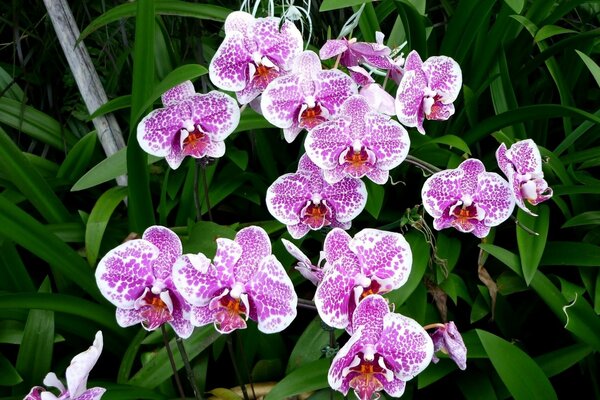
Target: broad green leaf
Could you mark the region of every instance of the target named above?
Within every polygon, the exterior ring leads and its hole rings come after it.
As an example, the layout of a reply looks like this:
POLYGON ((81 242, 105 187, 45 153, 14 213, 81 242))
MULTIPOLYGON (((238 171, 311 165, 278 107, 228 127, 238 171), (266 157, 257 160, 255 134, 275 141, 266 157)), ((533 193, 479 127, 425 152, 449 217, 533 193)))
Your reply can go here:
POLYGON ((406 34, 406 38, 408 42, 408 49, 415 50, 420 54, 423 59, 426 59, 427 51, 425 25, 424 18, 415 8, 412 4, 404 0, 394 0, 398 14, 402 21, 406 34))
POLYGON ((574 345, 567 346, 542 355, 535 358, 536 363, 541 367, 547 377, 555 376, 565 371, 575 365, 592 352, 592 348, 584 344, 572 344, 574 345))
MULTIPOLYGON (((574 130, 555 148, 554 152, 556 156, 560 156, 563 152, 569 148, 580 138, 593 127, 597 126, 597 122, 588 121, 584 121, 574 130)), ((600 117, 600 109, 594 113, 595 116, 600 117)))
POLYGON ((29 274, 27 269, 20 256, 13 242, 9 240, 3 240, 0 244, 0 274, 3 278, 0 282, 0 289, 13 292, 32 292, 36 290, 32 279, 29 274))
POLYGON ((199 221, 192 225, 188 239, 183 241, 184 253, 202 253, 211 259, 215 255, 217 246, 215 241, 219 238, 235 239, 236 231, 228 226, 220 225, 210 221, 199 221))
POLYGON ((208 392, 212 394, 212 395, 217 396, 219 400, 243 400, 243 397, 242 397, 238 395, 233 391, 229 389, 221 388, 216 388, 208 392))
POLYGON ((373 218, 378 219, 380 213, 383 205, 385 193, 384 186, 373 183, 371 180, 364 180, 367 190, 368 195, 365 209, 373 218))
POLYGON ((86 223, 85 238, 86 250, 88 262, 93 266, 96 263, 102 239, 110 218, 116 208, 127 195, 127 188, 116 186, 108 190, 100 196, 93 208, 86 223))
MULTIPOLYGON (((151 389, 155 388, 174 374, 169 362, 166 349, 163 347, 152 355, 152 358, 148 360, 140 370, 129 380, 129 384, 151 389)), ((212 324, 200 328, 196 328, 192 335, 183 342, 186 352, 191 362, 194 358, 221 336, 214 328, 212 324)), ((183 368, 183 362, 181 357, 174 357, 177 370, 183 368)), ((169 344, 174 353, 177 349, 174 338, 169 344)))
POLYGON ((549 400, 558 398, 551 384, 539 366, 524 352, 516 346, 495 335, 485 331, 476 330, 482 344, 486 351, 492 364, 509 391, 515 400, 549 400))
POLYGON ((534 236, 518 226, 516 227, 517 233, 517 240, 523 273, 526 284, 529 284, 536 272, 544 251, 548 234, 550 215, 550 210, 546 205, 542 204, 537 208, 538 216, 534 217, 519 208, 517 217, 520 223, 539 234, 534 236))
POLYGON ((323 358, 307 364, 295 370, 280 381, 276 385, 266 396, 264 400, 280 400, 294 395, 328 387, 328 383, 327 378, 331 360, 326 358, 323 358))
POLYGON ((596 225, 600 224, 600 211, 587 211, 589 212, 584 212, 570 219, 563 224, 561 228, 566 228, 578 226, 591 225, 596 225))
POLYGON ((600 337, 597 332, 600 332, 600 316, 596 315, 593 309, 583 296, 576 296, 572 302, 562 308, 566 318, 565 328, 575 334, 586 343, 594 347, 595 351, 600 351, 600 337))
POLYGON ((8 178, 27 198, 37 209, 46 221, 53 223, 63 222, 68 221, 71 217, 63 202, 59 199, 45 179, 40 175, 2 128, 0 128, 0 170, 4 171, 8 178))
POLYGON ((460 137, 453 135, 445 135, 440 137, 434 138, 431 141, 431 143, 436 143, 448 145, 451 149, 453 147, 471 156, 471 152, 467 144, 460 137))
POLYGON ((418 384, 418 388, 421 389, 426 387, 438 381, 449 374, 453 371, 457 369, 456 364, 452 361, 447 359, 443 359, 436 363, 432 363, 423 371, 419 374, 417 378, 418 384))
POLYGON ((66 179, 69 183, 81 177, 87 168, 92 157, 97 141, 97 135, 96 131, 92 131, 77 142, 68 153, 61 165, 57 173, 56 177, 66 179))
POLYGON ((127 349, 124 354, 119 367, 117 378, 117 383, 126 383, 129 379, 131 372, 133 366, 137 358, 137 355, 142 342, 147 335, 148 332, 144 328, 139 328, 138 332, 128 345, 127 349))
MULTIPOLYGON (((375 32, 381 31, 377 17, 375 13, 373 5, 370 1, 366 1, 362 12, 359 21, 359 25, 360 31, 362 35, 362 39, 366 42, 374 43, 376 40, 375 36, 375 32)), ((358 12, 360 8, 359 6, 353 6, 353 11, 358 12)))
POLYGON ((557 241, 548 242, 542 258, 539 264, 544 266, 549 265, 579 266, 584 267, 588 266, 595 267, 600 266, 600 246, 589 243, 581 242, 557 241))
MULTIPOLYGON (((192 3, 184 1, 174 0, 155 1, 155 12, 160 15, 173 15, 211 20, 222 22, 232 10, 214 5, 198 3, 192 3)), ((137 2, 132 1, 113 7, 90 23, 82 32, 78 40, 82 40, 91 33, 100 28, 110 23, 119 21, 121 18, 136 17, 137 2)))
MULTIPOLYGON (((124 148, 119 150, 109 157, 103 160, 91 169, 76 182, 71 189, 71 191, 78 191, 87 189, 116 178, 117 177, 123 175, 127 172, 127 165, 126 156, 127 150, 124 148)), ((147 160, 148 166, 161 158, 149 155, 147 160)))
POLYGON ((2 97, 6 97, 20 102, 23 101, 24 95, 22 90, 16 82, 14 78, 4 69, 0 67, 0 93, 2 93, 2 97))
POLYGON ((597 63, 593 61, 590 57, 578 50, 575 50, 580 57, 586 65, 598 85, 599 87, 600 85, 600 68, 597 63))
POLYGON ((4 355, 0 354, 0 386, 13 386, 18 384, 23 381, 23 379, 15 368, 11 363, 4 355))
POLYGON ((141 233, 149 226, 154 224, 154 209, 150 190, 149 175, 147 168, 148 156, 141 148, 136 136, 136 129, 140 116, 146 111, 148 100, 152 95, 153 87, 150 83, 155 81, 154 56, 154 43, 155 11, 154 0, 137 0, 136 14, 134 54, 132 84, 132 103, 130 119, 130 129, 127 148, 128 198, 128 217, 130 231, 141 233))
POLYGON ((102 398, 106 400, 169 400, 171 397, 154 390, 151 390, 137 386, 111 383, 105 381, 97 382, 97 384, 92 381, 89 381, 87 387, 101 386, 107 389, 102 398))
POLYGON ((34 139, 38 140, 58 150, 64 150, 65 144, 70 147, 75 141, 74 137, 69 131, 64 131, 56 120, 32 107, 23 104, 19 101, 4 97, 0 97, 0 124, 5 124, 20 132, 22 132, 34 139))
POLYGON ((498 398, 491 380, 489 374, 482 371, 469 371, 469 374, 462 374, 458 375, 456 382, 460 389, 465 399, 466 400, 497 400, 498 398))
POLYGON ((90 267, 75 251, 56 236, 48 231, 47 228, 21 209, 0 196, 0 236, 9 237, 16 243, 47 262, 59 271, 66 277, 75 283, 95 298, 104 300, 98 289, 90 267))
POLYGON ((491 244, 487 243, 480 243, 479 247, 493 256, 510 268, 514 272, 520 276, 522 276, 522 271, 519 257, 518 255, 496 245, 491 244))
MULTIPOLYGON (((25 325, 22 343, 20 343, 19 350, 15 367, 23 378, 25 384, 29 386, 39 384, 50 370, 52 359, 54 340, 54 312, 49 310, 37 309, 31 309, 25 325)), ((46 277, 39 289, 38 293, 43 293, 47 294, 51 293, 51 286, 49 278, 46 277)))
POLYGON ((558 26, 552 25, 547 25, 540 28, 535 35, 534 39, 536 42, 540 42, 546 39, 556 35, 568 33, 577 33, 576 31, 558 26))
POLYGON ((504 1, 512 10, 518 14, 520 14, 523 9, 525 1, 523 0, 504 0, 504 1))
MULTIPOLYGON (((513 87, 514 83, 510 75, 510 71, 508 61, 504 49, 499 52, 492 74, 498 74, 498 77, 491 82, 490 87, 491 97, 496 115, 498 114, 519 108, 518 103, 513 87)), ((504 129, 510 138, 523 138, 527 136, 523 124, 517 124, 504 129)))
MULTIPOLYGON (((577 194, 600 194, 600 185, 589 185, 553 185, 552 187, 554 196, 568 195, 577 194)), ((576 218, 586 213, 583 213, 573 218, 576 218)), ((563 228, 567 227, 564 224, 562 227, 563 228)), ((589 216, 583 219, 589 219, 589 216)), ((571 221, 572 219, 568 220, 571 221)))
POLYGON ((323 0, 319 9, 319 12, 331 11, 337 9, 344 8, 371 2, 373 0, 323 0))
POLYGON ((239 124, 234 131, 234 133, 243 132, 258 129, 269 128, 273 128, 273 125, 268 122, 263 116, 257 113, 249 107, 241 113, 240 120, 239 124))
MULTIPOLYGON (((330 335, 329 331, 324 330, 322 321, 318 315, 305 328, 290 354, 286 370, 286 375, 308 363, 318 360, 323 354, 322 350, 330 344, 330 335)), ((339 329, 334 331, 337 340, 343 331, 339 329)))
POLYGON ((88 119, 91 120, 100 116, 117 111, 122 109, 131 108, 131 95, 124 95, 115 98, 108 101, 97 109, 90 115, 88 119))

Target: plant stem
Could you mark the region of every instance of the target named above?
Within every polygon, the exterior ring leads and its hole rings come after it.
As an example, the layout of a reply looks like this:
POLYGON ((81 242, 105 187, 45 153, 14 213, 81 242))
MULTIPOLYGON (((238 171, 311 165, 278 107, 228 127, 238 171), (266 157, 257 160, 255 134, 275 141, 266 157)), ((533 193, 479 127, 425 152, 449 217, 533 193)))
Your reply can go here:
POLYGON ((245 351, 244 351, 242 338, 238 335, 236 333, 235 340, 237 341, 243 365, 244 365, 248 377, 248 381, 253 395, 253 399, 257 398, 255 393, 254 386, 251 373, 248 369, 248 363, 245 356, 245 351))
POLYGON ((184 346, 183 341, 181 337, 177 336, 176 341, 179 351, 185 367, 188 379, 194 393, 194 398, 197 400, 203 400, 201 395, 196 384, 193 372, 184 346))
POLYGON ((440 323, 433 323, 422 327, 424 328, 422 329, 429 330, 427 329, 439 328, 443 328, 444 326, 444 324, 440 323))
POLYGON ((510 218, 515 222, 517 226, 524 230, 531 235, 535 236, 539 236, 539 233, 536 232, 532 230, 526 226, 521 223, 514 215, 511 215, 510 218))
POLYGON ((227 343, 228 349, 231 359, 235 374, 238 381, 243 394, 244 400, 250 400, 247 391, 236 362, 233 345, 232 342, 232 338, 231 336, 227 338, 227 343))
POLYGON ((299 298, 298 301, 298 307, 300 307, 313 310, 317 310, 315 303, 313 301, 299 298))
POLYGON ((169 342, 165 328, 163 323, 161 326, 161 331, 163 336, 163 340, 174 375, 176 383, 181 399, 185 399, 185 394, 179 378, 178 372, 175 363, 172 351, 171 350, 169 342))
POLYGON ((207 207, 209 219, 212 223, 213 220, 209 198, 208 183, 207 185, 206 169, 207 163, 206 161, 202 163, 202 177, 203 185, 204 189, 205 201, 207 207))
POLYGON ((200 160, 196 160, 195 168, 194 173, 194 181, 193 185, 194 199, 194 203, 196 211, 196 216, 195 221, 197 222, 201 220, 201 208, 198 191, 199 193, 199 188, 198 184, 199 178, 200 160))
POLYGON ((424 171, 430 173, 428 174, 433 174, 441 171, 441 169, 435 166, 417 158, 413 156, 409 155, 408 154, 405 160, 405 161, 414 165, 415 165, 420 168, 424 171))

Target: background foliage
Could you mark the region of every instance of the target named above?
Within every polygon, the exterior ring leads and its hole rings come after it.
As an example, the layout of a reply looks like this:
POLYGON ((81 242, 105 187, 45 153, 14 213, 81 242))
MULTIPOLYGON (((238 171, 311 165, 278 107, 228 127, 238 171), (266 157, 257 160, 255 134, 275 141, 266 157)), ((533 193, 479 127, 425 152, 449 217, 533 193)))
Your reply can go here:
MULTIPOLYGON (((418 208, 424 173, 407 162, 392 171, 393 183, 381 187, 367 183, 370 198, 365 211, 353 222, 353 230, 371 227, 405 232, 416 257, 410 282, 390 297, 398 311, 426 324, 446 318, 456 321, 468 347, 468 368, 463 373, 447 358, 432 366, 408 385, 404 399, 437 396, 472 399, 546 399, 571 397, 576 390, 580 398, 599 398, 600 302, 600 100, 598 3, 589 1, 505 0, 385 0, 367 4, 353 36, 373 42, 375 30, 383 31, 390 48, 408 41, 405 53, 416 48, 422 56, 447 55, 460 62, 465 83, 451 120, 427 125, 427 137, 411 131, 411 154, 442 169, 456 167, 465 156, 479 157, 491 171, 495 168, 494 152, 499 142, 531 138, 542 148, 546 178, 555 192, 551 201, 538 207, 535 220, 519 211, 517 219, 541 235, 532 236, 507 221, 483 240, 450 230, 427 235, 424 226, 432 221, 418 208)), ((126 150, 106 160, 41 1, 24 6, 17 0, 0 4, 0 396, 20 398, 50 370, 62 375, 71 357, 89 346, 96 330, 104 331, 105 349, 91 376, 91 383, 108 387, 105 399, 147 398, 158 399, 177 397, 161 336, 138 327, 119 329, 114 318, 114 307, 101 298, 92 275, 98 258, 136 232, 156 222, 174 229, 184 240, 184 251, 214 254, 216 236, 232 237, 239 228, 252 224, 265 227, 274 243, 274 252, 288 269, 300 297, 310 300, 315 289, 294 270, 279 238, 290 238, 284 226, 272 219, 264 204, 265 189, 281 174, 294 171, 302 149, 300 139, 290 145, 262 117, 245 109, 239 129, 227 140, 227 156, 206 168, 212 221, 208 221, 208 203, 202 199, 202 221, 194 221, 194 160, 187 160, 177 171, 170 170, 164 161, 146 157, 133 139, 126 150), (115 176, 128 172, 129 188, 116 187, 115 176)), ((159 105, 159 95, 172 84, 192 77, 199 92, 212 89, 204 70, 223 37, 222 23, 229 12, 240 7, 236 2, 201 3, 166 0, 127 2, 95 0, 70 3, 110 100, 101 112, 114 112, 126 137, 148 110, 159 105)), ((311 399, 330 398, 325 375, 330 361, 321 354, 329 339, 314 311, 302 309, 290 328, 278 335, 260 335, 254 325, 232 336, 243 380, 271 390, 270 400, 315 391, 311 399)), ((225 389, 238 385, 226 347, 231 339, 217 335, 211 326, 196 330, 186 344, 201 390, 229 399, 235 396, 225 389)), ((359 7, 338 0, 312 4, 312 46, 318 49, 330 35, 335 37, 348 17, 359 7)), ((302 242, 302 248, 316 260, 324 235, 313 231, 302 242)), ((348 336, 337 331, 342 343, 348 336)))

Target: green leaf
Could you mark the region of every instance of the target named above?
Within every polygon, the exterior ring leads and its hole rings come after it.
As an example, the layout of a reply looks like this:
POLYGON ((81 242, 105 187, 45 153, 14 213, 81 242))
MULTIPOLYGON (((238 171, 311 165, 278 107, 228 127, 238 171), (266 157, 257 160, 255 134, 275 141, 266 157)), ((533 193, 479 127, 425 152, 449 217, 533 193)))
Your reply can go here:
MULTIPOLYGON (((127 151, 126 147, 119 150, 107 158, 103 160, 91 169, 76 182, 71 189, 71 191, 78 191, 87 189, 116 178, 127 173, 127 151)), ((149 155, 147 162, 149 165, 161 159, 161 158, 149 155)))
POLYGON ((243 397, 241 397, 231 390, 230 389, 220 388, 216 388, 208 392, 212 394, 212 395, 217 396, 219 400, 243 400, 243 397))
POLYGON ((596 351, 600 351, 600 337, 597 332, 600 332, 600 317, 595 313, 593 309, 583 296, 575 296, 575 299, 569 304, 564 306, 562 309, 566 317, 565 328, 575 334, 586 343, 592 346, 596 351))
POLYGON ((534 39, 536 42, 540 42, 550 37, 561 34, 570 33, 577 33, 576 31, 558 26, 552 25, 547 25, 540 28, 535 35, 534 39))
POLYGON ((373 0, 323 0, 319 9, 319 12, 323 12, 328 11, 359 5, 366 3, 369 3, 373 0))
POLYGON ((103 235, 110 218, 115 209, 127 195, 127 188, 117 186, 108 190, 100 196, 93 208, 88 218, 86 225, 85 236, 86 252, 88 261, 92 267, 96 263, 103 235))
POLYGON ((117 111, 122 109, 131 108, 131 95, 123 95, 110 100, 102 105, 91 114, 88 119, 92 120, 100 116, 117 111))
MULTIPOLYGON (((23 378, 25 384, 29 386, 39 384, 50 370, 52 358, 54 342, 54 312, 47 310, 34 309, 29 311, 29 315, 26 322, 22 341, 19 347, 19 351, 15 367, 23 378)), ((51 289, 50 280, 46 277, 39 289, 38 293, 50 293, 51 289)))
POLYGON ((18 384, 23 381, 23 379, 15 368, 11 363, 4 355, 0 354, 0 386, 13 386, 18 384))
MULTIPOLYGON (((585 185, 553 185, 552 187, 554 196, 568 195, 577 194, 600 194, 600 185, 595 185, 587 184, 585 185)), ((562 227, 563 228, 567 227, 564 224, 562 227)), ((579 217, 578 214, 575 218, 579 217)), ((579 215, 585 214, 583 213, 579 215)))
POLYGON ((512 10, 518 14, 520 14, 524 7, 525 0, 505 0, 504 1, 512 10))
POLYGON ((575 50, 580 57, 586 65, 590 72, 593 76, 599 87, 600 85, 600 68, 597 63, 594 62, 590 57, 578 50, 575 50))
POLYGON ((295 370, 280 381, 275 386, 266 396, 264 400, 279 400, 302 393, 328 387, 328 383, 327 378, 331 360, 326 358, 323 358, 305 365, 295 370))
POLYGON ((440 137, 434 138, 431 141, 431 143, 436 143, 448 145, 450 148, 454 147, 467 154, 471 156, 471 152, 468 146, 463 139, 457 136, 453 135, 445 135, 440 137))
POLYGON ((23 101, 24 95, 22 90, 16 82, 14 78, 4 69, 0 67, 0 93, 2 93, 2 97, 6 97, 20 102, 23 101))
MULTIPOLYGON (((223 7, 214 5, 174 0, 155 1, 155 12, 160 15, 172 15, 196 18, 223 22, 231 10, 223 7)), ((90 23, 82 32, 78 40, 82 40, 96 30, 110 23, 119 21, 123 18, 133 17, 136 16, 137 2, 132 1, 113 7, 90 23)))
POLYGON ((554 265, 578 266, 585 267, 587 266, 596 267, 600 266, 600 246, 589 243, 581 242, 557 241, 550 241, 547 245, 540 263, 541 266, 554 265))
MULTIPOLYGON (((155 388, 174 374, 169 361, 165 347, 152 354, 152 358, 148 360, 140 370, 129 380, 129 384, 151 389, 155 388)), ((190 360, 192 360, 222 335, 214 329, 212 324, 200 328, 196 328, 192 335, 183 342, 183 344, 190 360)), ((175 357, 176 370, 183 368, 183 362, 181 357, 175 357)), ((174 338, 169 344, 173 351, 176 349, 174 338)))
MULTIPOLYGON (((308 363, 316 361, 323 355, 322 351, 330 342, 330 336, 329 331, 324 330, 320 317, 316 316, 307 326, 296 343, 290 355, 286 370, 286 375, 308 363)), ((335 335, 338 339, 344 330, 335 330, 335 335)))
POLYGON ((479 247, 493 256, 510 268, 514 272, 518 275, 522 277, 522 271, 520 261, 520 259, 518 255, 496 245, 485 243, 480 243, 479 247))
POLYGON ((416 50, 425 60, 427 52, 426 39, 425 33, 426 34, 424 18, 414 6, 405 0, 394 0, 396 8, 404 26, 408 43, 407 49, 416 50))
POLYGON ((68 211, 61 200, 56 195, 51 187, 47 182, 37 171, 31 164, 21 151, 9 137, 4 130, 0 127, 0 169, 6 174, 9 179, 37 209, 40 213, 48 222, 55 223, 68 221, 71 217, 68 211))
POLYGON ((593 351, 588 345, 580 344, 574 344, 569 346, 544 354, 535 358, 536 363, 541 367, 547 377, 555 376, 562 373, 584 359, 588 355, 593 351))
POLYGON ((568 220, 563 224, 561 228, 566 228, 578 226, 589 225, 596 225, 600 224, 600 211, 587 211, 589 212, 584 212, 568 220))
POLYGON ((366 211, 377 220, 383 206, 385 191, 383 186, 374 183, 370 180, 364 180, 367 190, 367 201, 365 207, 366 211))
POLYGON ((61 165, 57 173, 57 177, 65 179, 70 182, 81 177, 86 169, 92 157, 97 141, 97 135, 96 131, 92 131, 79 140, 68 153, 61 165))
POLYGON ((558 398, 551 384, 539 366, 524 352, 516 346, 495 335, 485 331, 480 330, 476 330, 483 346, 492 364, 509 391, 515 400, 549 400, 558 398))
POLYGON ((389 293, 384 296, 387 298, 398 307, 405 303, 407 299, 411 296, 418 286, 422 285, 422 281, 427 267, 430 256, 430 247, 421 233, 413 230, 405 235, 405 238, 408 242, 412 251, 413 259, 412 267, 407 282, 403 285, 401 290, 395 290, 389 293))
POLYGON ((126 383, 129 379, 131 372, 131 370, 137 358, 137 355, 140 347, 147 334, 146 330, 142 328, 139 328, 138 332, 135 336, 131 341, 126 350, 121 361, 117 377, 117 383, 126 383))
POLYGON ((215 255, 217 246, 215 241, 219 238, 235 239, 236 231, 228 226, 220 225, 210 221, 199 221, 192 226, 188 239, 183 242, 184 253, 202 253, 211 258, 215 255))
POLYGON ((538 234, 537 236, 529 233, 517 225, 517 240, 523 274, 526 284, 529 284, 536 272, 543 254, 548 234, 550 214, 549 208, 543 204, 538 207, 538 217, 532 216, 519 208, 517 217, 520 223, 528 227, 538 234))
POLYGON ((0 288, 13 292, 31 292, 35 291, 35 287, 26 267, 21 258, 13 242, 9 240, 3 240, 0 245, 0 274, 3 278, 0 282, 0 288))

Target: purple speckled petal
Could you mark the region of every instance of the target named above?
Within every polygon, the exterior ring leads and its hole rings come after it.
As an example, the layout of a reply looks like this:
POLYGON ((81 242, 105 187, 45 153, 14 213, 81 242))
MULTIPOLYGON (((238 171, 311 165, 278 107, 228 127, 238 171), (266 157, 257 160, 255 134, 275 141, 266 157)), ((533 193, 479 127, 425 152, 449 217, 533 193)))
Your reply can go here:
POLYGON ((248 65, 252 60, 250 51, 246 48, 245 33, 234 31, 227 35, 217 50, 209 65, 209 76, 212 83, 221 89, 228 91, 239 91, 245 88, 248 80, 248 65))
POLYGON ((211 141, 222 141, 229 136, 238 125, 240 117, 240 111, 235 100, 232 97, 218 91, 212 91, 206 94, 197 94, 191 98, 194 122, 200 124, 203 131, 207 133, 210 137, 211 141))
POLYGON ((193 333, 193 326, 190 321, 191 306, 183 298, 178 292, 171 291, 170 294, 174 306, 172 314, 172 319, 168 322, 178 336, 184 339, 188 338, 193 333))
POLYGON ((287 225, 287 229, 290 235, 293 239, 299 239, 306 235, 311 229, 309 225, 300 222, 300 223, 295 224, 287 225))
POLYGON ((450 118, 455 112, 455 108, 453 104, 444 104, 440 102, 435 102, 431 108, 431 112, 425 116, 426 119, 431 120, 446 120, 450 118))
POLYGON ((246 12, 240 11, 234 11, 229 14, 226 19, 224 23, 224 30, 226 35, 230 35, 231 33, 236 32, 246 33, 250 26, 254 23, 255 19, 252 15, 246 12))
POLYGON ((156 225, 147 228, 143 234, 142 239, 154 244, 159 250, 158 258, 153 263, 153 274, 157 279, 165 281, 171 276, 173 264, 182 253, 182 245, 178 236, 172 231, 165 227, 156 225))
POLYGON ((390 381, 383 380, 382 385, 383 385, 383 389, 387 392, 390 397, 401 397, 404 393, 406 385, 406 382, 398 378, 395 377, 390 381))
POLYGON ((154 110, 143 118, 137 126, 136 136, 142 150, 150 154, 160 157, 165 157, 170 153, 173 141, 185 124, 193 124, 191 103, 186 100, 168 107, 154 110))
POLYGON ((352 318, 352 324, 354 329, 356 330, 361 326, 361 344, 373 344, 380 340, 379 339, 383 329, 383 322, 384 316, 390 312, 388 301, 381 296, 376 294, 366 296, 360 303, 359 303, 354 312, 352 318))
POLYGON ((408 154, 410 143, 410 139, 406 130, 397 122, 382 114, 370 112, 365 117, 365 133, 363 141, 367 147, 373 151, 376 157, 376 169, 386 170, 390 170, 396 167, 405 159, 408 154))
POLYGON ((179 257, 173 268, 173 282, 178 291, 185 300, 192 305, 197 306, 202 306, 207 305, 215 294, 225 287, 229 287, 233 282, 230 280, 223 282, 218 279, 216 269, 205 255, 200 254, 187 254, 179 257))
MULTIPOLYGON (((225 143, 221 141, 217 141, 219 142, 210 142, 206 148, 205 151, 205 156, 215 158, 219 158, 223 156, 224 156, 226 149, 225 143)), ((201 157, 197 157, 195 158, 199 158, 201 157)))
POLYGON ((295 74, 300 76, 305 79, 312 80, 317 79, 317 74, 322 70, 322 66, 319 57, 314 51, 306 50, 301 53, 294 58, 292 72, 295 74))
POLYGON ((273 80, 267 87, 262 96, 261 107, 264 117, 272 124, 280 128, 291 128, 305 99, 301 90, 299 76, 290 74, 290 75, 281 76, 273 80))
POLYGON ((423 68, 423 62, 421 58, 418 53, 414 50, 407 55, 404 65, 404 70, 406 71, 417 70, 422 70, 423 68))
POLYGON ((330 263, 330 267, 326 269, 324 276, 316 291, 314 301, 321 319, 328 325, 337 328, 344 329, 350 322, 351 316, 349 306, 350 297, 353 295, 352 289, 355 285, 354 277, 361 271, 356 257, 345 255, 330 263))
POLYGON ((208 304, 205 306, 192 306, 191 311, 191 315, 190 320, 192 325, 199 327, 214 323, 215 321, 215 313, 218 311, 215 309, 211 309, 208 304))
POLYGON ((349 242, 349 247, 353 253, 357 256, 363 272, 368 277, 372 276, 386 281, 390 287, 382 287, 379 292, 387 292, 398 288, 407 282, 412 266, 412 252, 410 246, 402 234, 372 229, 363 229, 355 235, 353 239, 349 242))
POLYGON ((173 105, 186 99, 192 96, 196 93, 194 86, 192 82, 188 80, 170 89, 161 96, 162 103, 165 107, 173 105))
POLYGON ((433 355, 433 342, 428 334, 419 323, 412 319, 396 313, 389 313, 384 317, 383 324, 383 330, 379 341, 376 346, 377 352, 383 356, 387 365, 393 370, 396 377, 404 381, 408 381, 424 370, 429 364, 433 355))
POLYGON ((124 243, 109 251, 100 261, 95 273, 96 281, 100 291, 111 303, 120 308, 133 308, 135 300, 143 293, 145 288, 152 285, 155 280, 151 264, 159 257, 160 250, 153 244, 143 239, 136 239, 124 243))
POLYGON ((367 200, 367 195, 366 185, 361 180, 352 178, 345 178, 334 184, 323 184, 322 195, 336 212, 336 218, 340 223, 349 222, 359 215, 365 207, 367 200))
POLYGON ((271 243, 267 233, 263 228, 256 226, 250 226, 240 230, 236 235, 235 242, 241 246, 242 250, 242 254, 238 261, 234 267, 233 274, 237 282, 244 283, 249 281, 256 271, 263 258, 271 254, 271 243))
POLYGON ((350 254, 349 244, 352 238, 348 233, 341 229, 332 229, 327 235, 324 241, 323 245, 324 257, 327 262, 332 263, 344 255, 350 254))
MULTIPOLYGON (((253 79, 241 90, 236 92, 236 97, 238 102, 242 105, 252 103, 259 97, 273 80, 282 75, 274 69, 271 69, 267 74, 259 79, 253 79)), ((262 107, 261 110, 262 113, 262 107)))
POLYGON ((307 265, 312 265, 312 263, 308 257, 294 244, 286 239, 282 238, 281 240, 284 245, 285 248, 288 252, 291 255, 298 261, 307 265))
POLYGON ((290 173, 279 177, 271 184, 267 190, 266 197, 266 204, 269 211, 277 220, 287 225, 294 225, 300 223, 300 210, 304 207, 311 196, 310 189, 310 178, 304 174, 296 173, 290 173))
POLYGON ((530 174, 542 173, 542 165, 541 156, 538 147, 532 139, 515 142, 505 154, 512 164, 516 172, 522 175, 529 173, 530 174))
POLYGON ((93 344, 85 351, 77 355, 72 359, 70 364, 67 368, 65 373, 67 384, 67 388, 71 397, 75 398, 83 393, 86 389, 88 376, 91 370, 96 363, 102 351, 103 345, 103 340, 102 331, 97 331, 93 344))
POLYGON ((213 259, 214 273, 216 278, 220 281, 229 285, 231 285, 235 282, 234 275, 234 269, 239 260, 242 255, 243 250, 241 245, 233 240, 225 238, 219 238, 216 240, 217 244, 217 248, 216 253, 213 259))
POLYGON ((252 28, 252 35, 259 49, 260 55, 266 56, 278 66, 289 72, 292 68, 293 62, 297 55, 301 53, 303 48, 303 42, 302 35, 294 23, 286 20, 279 28, 280 19, 275 17, 269 17, 265 18, 258 18, 252 28))
POLYGON ((506 177, 510 179, 510 174, 515 172, 514 167, 511 162, 506 155, 507 149, 506 145, 502 142, 496 151, 495 155, 499 166, 501 170, 505 175, 506 177))
POLYGON ((352 142, 350 134, 350 129, 352 122, 350 118, 342 117, 335 120, 324 122, 308 132, 304 145, 306 153, 315 164, 321 168, 327 170, 336 169, 339 165, 339 156, 352 142))
POLYGON ((333 389, 341 392, 344 396, 348 393, 349 387, 349 382, 344 373, 348 365, 350 365, 355 358, 358 352, 362 350, 361 337, 361 332, 364 327, 359 327, 346 343, 339 351, 334 358, 328 373, 328 380, 329 386, 333 389))
MULTIPOLYGON (((453 321, 450 321, 437 329, 431 336, 434 346, 434 352, 442 351, 443 353, 448 354, 450 358, 454 361, 461 370, 466 370, 467 350, 461 335, 453 321)), ((434 354, 433 361, 436 364, 439 360, 434 354)))
POLYGON ((23 400, 41 400, 41 392, 45 391, 44 387, 38 386, 34 386, 24 398, 23 400))
POLYGON ((337 70, 327 70, 318 72, 317 77, 315 98, 320 102, 322 106, 326 107, 331 115, 337 115, 341 108, 343 103, 351 96, 357 93, 357 87, 353 80, 341 71, 336 69, 337 70))
POLYGON ((406 70, 398 87, 395 103, 396 114, 400 123, 408 127, 417 127, 418 131, 423 134, 425 133, 422 126, 423 111, 422 106, 422 102, 427 84, 425 74, 420 70, 406 70))
POLYGON ((357 66, 349 66, 348 69, 350 75, 354 82, 360 86, 366 86, 375 82, 375 81, 367 71, 363 67, 357 66))
POLYGON ((497 174, 492 172, 479 173, 478 180, 478 193, 473 198, 474 202, 485 211, 485 218, 482 222, 488 227, 496 226, 505 221, 513 211, 515 203, 512 193, 512 189, 509 183, 497 174))
POLYGON ((185 158, 185 154, 184 154, 179 146, 173 146, 170 152, 165 156, 165 160, 166 160, 170 168, 175 170, 179 168, 185 158))
POLYGON ((76 397, 71 396, 71 400, 97 400, 101 399, 101 398, 106 391, 106 389, 101 387, 95 387, 89 389, 85 391, 80 395, 76 397))
POLYGON ((145 320, 144 316, 142 316, 140 310, 133 309, 129 309, 117 308, 116 311, 116 320, 119 326, 123 327, 127 327, 139 324, 145 320))
POLYGON ((254 307, 251 311, 251 317, 255 311, 259 331, 266 333, 273 333, 278 332, 286 328, 295 319, 297 312, 297 297, 292 283, 281 263, 272 254, 262 259, 256 272, 246 285, 248 296, 254 307))
POLYGON ((453 103, 458 96, 462 85, 462 73, 459 64, 451 58, 446 56, 435 56, 429 58, 423 63, 422 68, 428 78, 429 88, 438 93, 441 97, 440 101, 445 104, 453 103))
POLYGON ((336 39, 332 39, 327 41, 322 47, 319 52, 319 57, 323 60, 328 59, 343 53, 344 51, 348 50, 348 44, 347 40, 336 39))

